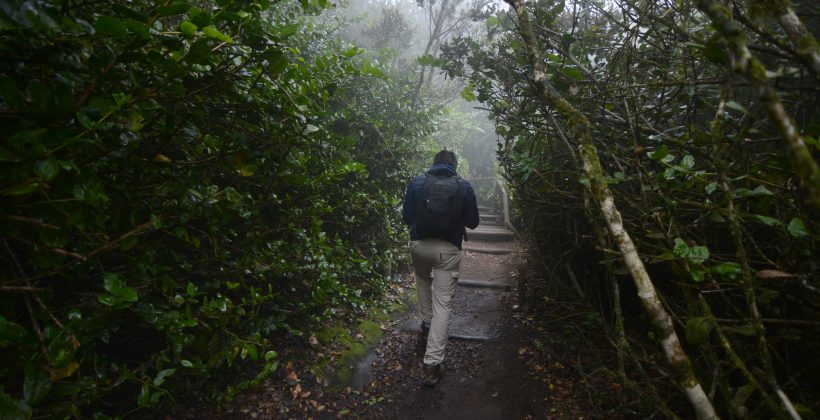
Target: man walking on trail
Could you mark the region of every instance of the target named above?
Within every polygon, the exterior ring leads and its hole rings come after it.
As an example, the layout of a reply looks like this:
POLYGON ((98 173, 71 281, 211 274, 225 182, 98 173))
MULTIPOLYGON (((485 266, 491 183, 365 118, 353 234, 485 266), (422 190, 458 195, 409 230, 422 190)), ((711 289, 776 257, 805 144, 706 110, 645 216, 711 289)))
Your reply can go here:
POLYGON ((456 171, 457 161, 455 154, 445 149, 436 154, 432 165, 426 174, 414 178, 408 187, 403 207, 404 222, 410 226, 411 241, 410 250, 414 264, 420 314, 422 319, 422 334, 426 339, 426 349, 424 357, 424 385, 431 386, 437 384, 444 372, 443 360, 449 335, 450 315, 461 259, 462 240, 466 235, 466 228, 475 229, 480 223, 475 193, 470 183, 458 176, 456 171))

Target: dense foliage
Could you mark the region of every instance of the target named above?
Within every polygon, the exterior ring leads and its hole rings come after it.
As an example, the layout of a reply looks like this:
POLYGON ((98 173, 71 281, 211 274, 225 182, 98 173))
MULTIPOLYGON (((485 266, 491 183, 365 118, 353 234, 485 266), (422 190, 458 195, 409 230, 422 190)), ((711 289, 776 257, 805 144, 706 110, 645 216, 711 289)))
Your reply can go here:
MULTIPOLYGON (((646 314, 642 315, 627 268, 593 201, 573 134, 588 120, 613 198, 681 337, 697 376, 722 417, 781 417, 818 411, 817 354, 819 310, 816 182, 810 171, 819 154, 820 120, 817 83, 818 44, 809 31, 796 41, 791 35, 795 21, 782 18, 793 7, 787 2, 728 2, 728 9, 715 1, 583 1, 527 1, 540 54, 545 58, 550 84, 584 116, 566 119, 564 110, 545 105, 532 82, 532 68, 515 14, 502 6, 473 16, 486 25, 486 37, 453 39, 443 46, 438 64, 452 76, 465 78, 471 84, 464 97, 476 97, 490 107, 502 139, 499 160, 516 196, 516 203, 541 280, 530 280, 527 291, 532 304, 542 304, 556 298, 580 297, 607 322, 619 353, 621 377, 631 390, 647 393, 646 414, 656 410, 671 415, 663 400, 682 410, 663 388, 675 386, 668 373, 668 366, 642 354, 660 354, 660 347, 646 346, 642 337, 652 336, 646 314), (791 140, 799 136, 814 157, 797 156, 791 140), (746 43, 761 66, 737 54, 746 43), (698 11, 698 6, 733 20, 720 22, 698 11), (782 130, 790 118, 797 122, 798 134, 782 130), (776 100, 784 105, 779 115, 776 100)), ((795 5, 802 27, 817 30, 817 14, 810 1, 795 5)))
POLYGON ((13 0, 0 3, 0 162, 0 410, 5 418, 24 418, 36 414, 87 417, 94 413, 123 414, 123 409, 152 410, 175 403, 174 397, 228 398, 276 369, 281 334, 299 335, 329 318, 355 314, 381 295, 405 237, 396 212, 407 178, 430 157, 426 139, 433 127, 432 112, 411 104, 407 86, 414 77, 387 71, 358 48, 340 40, 332 20, 321 17, 336 6, 324 1, 208 1, 34 2, 13 0), (248 372, 246 380, 235 384, 237 372, 248 372))

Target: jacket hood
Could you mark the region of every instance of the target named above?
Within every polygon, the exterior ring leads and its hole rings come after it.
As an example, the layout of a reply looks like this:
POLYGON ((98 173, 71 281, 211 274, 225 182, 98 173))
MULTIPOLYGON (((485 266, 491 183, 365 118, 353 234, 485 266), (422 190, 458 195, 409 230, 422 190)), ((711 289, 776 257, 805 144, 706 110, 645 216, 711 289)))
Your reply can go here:
POLYGON ((430 169, 426 172, 432 175, 440 176, 445 175, 454 176, 458 175, 454 167, 450 165, 446 164, 435 164, 430 167, 430 169))

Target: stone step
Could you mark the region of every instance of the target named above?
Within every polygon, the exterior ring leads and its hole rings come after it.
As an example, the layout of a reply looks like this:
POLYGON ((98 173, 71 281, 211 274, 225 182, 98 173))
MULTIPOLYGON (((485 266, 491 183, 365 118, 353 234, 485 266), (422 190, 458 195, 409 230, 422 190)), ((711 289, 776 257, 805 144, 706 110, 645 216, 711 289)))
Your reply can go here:
POLYGON ((490 254, 494 254, 498 255, 509 254, 516 251, 512 249, 502 248, 483 248, 473 247, 468 245, 464 245, 462 249, 464 251, 477 253, 490 254))

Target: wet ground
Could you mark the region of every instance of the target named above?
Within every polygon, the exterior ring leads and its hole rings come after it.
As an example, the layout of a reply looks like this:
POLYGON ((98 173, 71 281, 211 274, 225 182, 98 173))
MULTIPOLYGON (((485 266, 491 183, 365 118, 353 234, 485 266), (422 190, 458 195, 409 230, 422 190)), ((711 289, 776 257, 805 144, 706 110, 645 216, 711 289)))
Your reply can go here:
MULTIPOLYGON (((453 308, 451 339, 446 351, 444 376, 437 386, 430 388, 422 386, 423 344, 419 345, 419 324, 414 307, 394 321, 383 325, 384 337, 367 355, 354 364, 355 369, 347 389, 331 392, 324 381, 297 366, 289 365, 284 370, 287 377, 269 380, 256 392, 241 397, 234 406, 214 417, 223 418, 304 418, 327 419, 344 417, 402 419, 508 419, 550 418, 571 419, 594 418, 624 418, 633 402, 622 394, 618 384, 601 366, 612 359, 584 345, 572 332, 580 328, 564 321, 552 323, 548 319, 572 319, 574 315, 567 317, 566 308, 555 307, 557 313, 533 315, 521 309, 516 300, 515 282, 520 255, 516 241, 479 243, 480 235, 472 235, 471 248, 510 249, 514 252, 499 254, 464 252, 460 277, 487 286, 486 282, 510 287, 458 287, 453 308)), ((413 287, 412 276, 403 279, 406 287, 413 287)))

